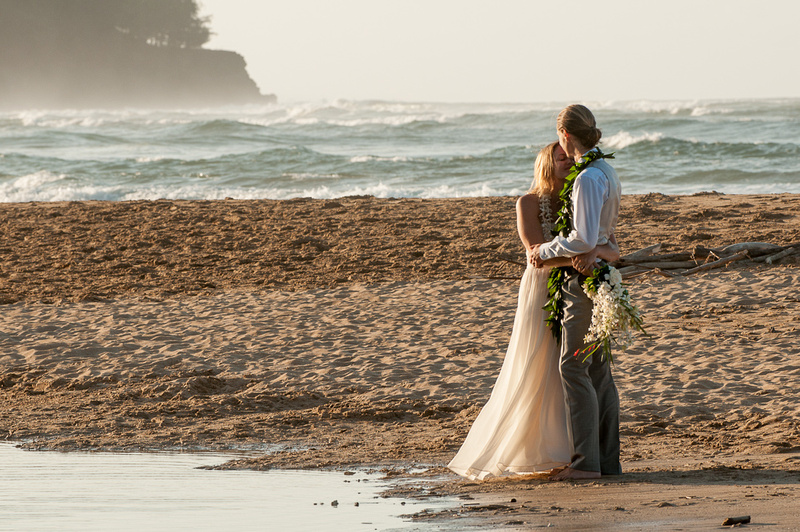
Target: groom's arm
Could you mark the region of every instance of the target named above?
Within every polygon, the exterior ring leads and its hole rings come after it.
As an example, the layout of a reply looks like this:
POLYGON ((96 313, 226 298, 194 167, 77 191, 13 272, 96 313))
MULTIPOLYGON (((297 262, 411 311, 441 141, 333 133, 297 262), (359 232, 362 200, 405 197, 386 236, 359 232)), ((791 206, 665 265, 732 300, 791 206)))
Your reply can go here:
POLYGON ((549 242, 541 245, 538 249, 539 257, 543 260, 551 259, 557 257, 573 257, 593 250, 598 240, 602 207, 608 198, 609 190, 608 178, 597 168, 588 168, 577 177, 573 190, 573 229, 566 238, 559 235, 549 242))

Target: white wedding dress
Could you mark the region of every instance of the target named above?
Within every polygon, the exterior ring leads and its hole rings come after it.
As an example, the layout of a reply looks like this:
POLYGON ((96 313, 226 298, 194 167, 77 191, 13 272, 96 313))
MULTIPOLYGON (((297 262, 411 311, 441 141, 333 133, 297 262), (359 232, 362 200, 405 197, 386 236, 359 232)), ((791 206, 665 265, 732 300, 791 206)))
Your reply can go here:
MULTIPOLYGON (((461 448, 448 466, 455 473, 473 479, 482 479, 508 472, 522 474, 544 471, 569 464, 572 451, 572 442, 569 434, 564 396, 559 370, 559 356, 558 345, 545 321, 543 308, 547 299, 547 281, 550 268, 536 268, 529 264, 521 280, 515 321, 505 359, 489 400, 476 418, 461 448)), ((540 201, 541 222, 546 241, 550 239, 552 225, 548 198, 540 201)))

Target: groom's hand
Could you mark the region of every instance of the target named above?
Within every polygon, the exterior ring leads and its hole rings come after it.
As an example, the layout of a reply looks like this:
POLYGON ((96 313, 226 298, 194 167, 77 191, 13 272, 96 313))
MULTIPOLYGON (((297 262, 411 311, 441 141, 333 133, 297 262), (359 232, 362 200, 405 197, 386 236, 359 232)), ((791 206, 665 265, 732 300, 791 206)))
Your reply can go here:
POLYGON ((572 267, 585 275, 590 275, 595 270, 597 266, 598 248, 595 249, 587 253, 576 256, 572 258, 572 267))

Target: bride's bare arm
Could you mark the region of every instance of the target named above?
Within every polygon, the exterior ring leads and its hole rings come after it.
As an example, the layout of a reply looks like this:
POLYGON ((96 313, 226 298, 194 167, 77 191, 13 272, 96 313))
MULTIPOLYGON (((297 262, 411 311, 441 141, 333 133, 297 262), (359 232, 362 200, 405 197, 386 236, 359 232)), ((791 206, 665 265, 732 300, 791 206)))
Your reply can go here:
MULTIPOLYGON (((526 194, 518 199, 516 204, 517 226, 519 236, 526 250, 529 251, 535 246, 544 242, 543 233, 539 216, 539 197, 533 194, 526 194)), ((568 266, 572 264, 570 258, 556 258, 545 261, 544 265, 553 267, 560 266, 568 266)))
POLYGON ((527 194, 520 197, 516 203, 516 217, 518 234, 526 250, 530 251, 535 245, 543 243, 543 237, 539 215, 539 197, 533 194, 527 194))

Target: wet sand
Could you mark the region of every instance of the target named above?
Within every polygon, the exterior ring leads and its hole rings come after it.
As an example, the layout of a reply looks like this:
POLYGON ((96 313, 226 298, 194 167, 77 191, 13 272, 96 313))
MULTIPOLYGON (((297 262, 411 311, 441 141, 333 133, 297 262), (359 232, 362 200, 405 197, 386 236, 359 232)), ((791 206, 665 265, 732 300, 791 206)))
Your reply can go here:
MULTIPOLYGON (((800 272, 796 255, 770 265, 740 261, 722 269, 674 279, 646 275, 631 283, 631 293, 644 312, 649 334, 619 356, 615 373, 621 397, 624 477, 585 484, 553 485, 542 480, 513 478, 477 483, 461 480, 444 470, 491 391, 510 333, 523 254, 515 233, 513 197, 427 200, 356 197, 333 200, 97 202, 2 204, 0 258, 0 435, 31 448, 62 449, 278 448, 282 450, 229 467, 377 467, 425 484, 425 490, 476 497, 475 507, 513 498, 546 510, 540 501, 562 501, 540 515, 492 510, 463 510, 483 523, 534 522, 546 517, 572 527, 596 520, 586 513, 608 499, 606 519, 639 522, 647 516, 693 516, 695 511, 745 508, 722 500, 757 503, 765 512, 775 500, 795 501, 800 470, 800 393, 796 386, 799 372, 800 272), (675 491, 707 499, 674 500, 675 491), (420 464, 428 469, 421 479, 409 471, 420 464)), ((800 242, 800 195, 737 196, 713 194, 624 196, 618 234, 623 253, 662 241, 667 252, 753 241, 785 245, 800 242)), ((451 514, 436 518, 452 527, 460 519, 451 514)))

